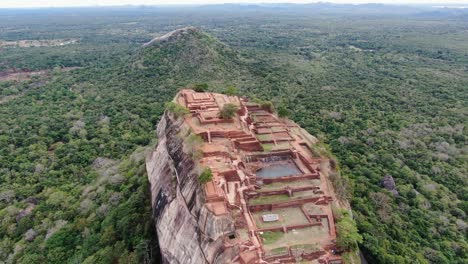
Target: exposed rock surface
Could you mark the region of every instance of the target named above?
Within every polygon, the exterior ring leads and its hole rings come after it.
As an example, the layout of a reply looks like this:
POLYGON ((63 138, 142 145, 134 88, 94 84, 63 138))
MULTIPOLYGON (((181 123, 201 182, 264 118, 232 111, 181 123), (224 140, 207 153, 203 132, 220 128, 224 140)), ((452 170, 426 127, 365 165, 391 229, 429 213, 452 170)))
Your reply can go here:
POLYGON ((386 175, 381 181, 382 186, 386 189, 390 191, 393 195, 397 195, 399 194, 397 190, 396 189, 396 185, 394 180, 392 176, 390 175, 386 175))
POLYGON ((37 232, 35 230, 31 229, 29 229, 25 234, 24 236, 26 241, 30 242, 34 240, 37 235, 37 232))
POLYGON ((187 129, 182 119, 176 119, 171 114, 165 113, 158 125, 157 131, 159 142, 157 147, 147 158, 146 166, 151 187, 153 214, 163 263, 230 263, 232 258, 238 253, 237 248, 224 249, 224 237, 234 231, 233 219, 228 216, 215 216, 204 206, 202 189, 198 181, 198 175, 195 170, 195 164, 190 153, 184 152, 184 142, 179 133, 187 129))
POLYGON ((180 37, 186 34, 199 31, 196 27, 185 27, 170 32, 162 36, 154 38, 149 42, 144 44, 144 46, 149 46, 155 43, 160 43, 177 41, 180 37))
POLYGON ((23 218, 31 214, 34 209, 36 206, 35 204, 29 203, 27 207, 26 208, 21 210, 16 217, 16 221, 18 222, 23 218))

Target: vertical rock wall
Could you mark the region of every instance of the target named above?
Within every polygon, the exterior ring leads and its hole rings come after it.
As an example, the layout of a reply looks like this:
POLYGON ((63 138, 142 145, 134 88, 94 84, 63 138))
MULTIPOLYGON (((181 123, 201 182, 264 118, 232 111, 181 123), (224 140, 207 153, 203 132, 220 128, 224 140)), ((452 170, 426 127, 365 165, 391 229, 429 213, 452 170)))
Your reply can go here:
POLYGON ((183 264, 194 263, 229 263, 239 253, 237 248, 224 249, 224 242, 225 236, 234 232, 233 219, 229 216, 216 216, 206 209, 202 191, 195 168, 191 153, 184 152, 184 141, 180 132, 188 129, 182 118, 176 119, 173 115, 166 112, 159 123, 157 129, 159 142, 155 150, 147 157, 146 166, 151 187, 153 214, 163 263, 179 263, 183 264))

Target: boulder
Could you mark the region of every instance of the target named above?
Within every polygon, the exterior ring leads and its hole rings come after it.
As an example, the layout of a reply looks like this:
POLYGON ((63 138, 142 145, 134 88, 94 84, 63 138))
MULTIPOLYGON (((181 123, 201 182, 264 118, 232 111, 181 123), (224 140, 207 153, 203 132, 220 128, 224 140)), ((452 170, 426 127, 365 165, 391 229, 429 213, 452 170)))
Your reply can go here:
POLYGON ((381 185, 386 189, 395 195, 398 195, 398 191, 396 189, 396 185, 394 180, 392 176, 390 175, 385 175, 382 179, 381 181, 381 185))

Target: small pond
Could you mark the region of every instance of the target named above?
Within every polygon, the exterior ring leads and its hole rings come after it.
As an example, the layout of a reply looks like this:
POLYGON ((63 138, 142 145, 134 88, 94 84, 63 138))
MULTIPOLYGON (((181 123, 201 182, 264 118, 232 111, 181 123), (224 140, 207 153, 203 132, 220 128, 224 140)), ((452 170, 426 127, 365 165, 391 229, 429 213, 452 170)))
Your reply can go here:
POLYGON ((286 176, 290 176, 302 174, 302 172, 296 165, 293 161, 285 161, 281 162, 269 164, 257 171, 256 174, 257 177, 266 178, 276 178, 286 176))

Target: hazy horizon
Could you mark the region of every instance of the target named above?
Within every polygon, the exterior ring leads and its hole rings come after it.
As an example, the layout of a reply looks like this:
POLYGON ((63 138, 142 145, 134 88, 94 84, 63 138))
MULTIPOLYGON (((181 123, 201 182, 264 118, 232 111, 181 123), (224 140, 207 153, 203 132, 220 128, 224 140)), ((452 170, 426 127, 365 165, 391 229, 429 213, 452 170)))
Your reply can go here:
POLYGON ((417 4, 436 5, 468 5, 468 0, 453 0, 446 2, 439 0, 376 0, 372 1, 366 0, 332 0, 328 1, 286 0, 235 0, 231 1, 223 0, 198 0, 194 1, 182 0, 175 0, 168 4, 166 1, 156 0, 139 0, 135 1, 129 0, 64 0, 60 1, 40 0, 5 0, 0 3, 0 8, 22 8, 67 7, 87 7, 110 6, 124 6, 129 5, 133 6, 144 5, 195 5, 218 4, 225 4, 229 3, 234 4, 268 4, 295 3, 299 4, 325 2, 327 3, 344 4, 404 4, 413 5, 417 4))

